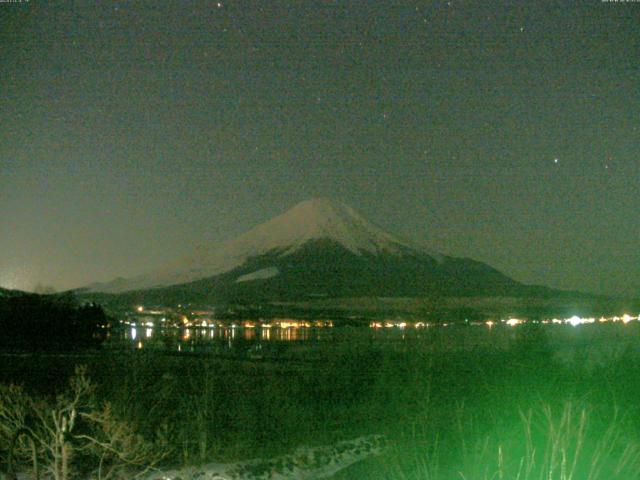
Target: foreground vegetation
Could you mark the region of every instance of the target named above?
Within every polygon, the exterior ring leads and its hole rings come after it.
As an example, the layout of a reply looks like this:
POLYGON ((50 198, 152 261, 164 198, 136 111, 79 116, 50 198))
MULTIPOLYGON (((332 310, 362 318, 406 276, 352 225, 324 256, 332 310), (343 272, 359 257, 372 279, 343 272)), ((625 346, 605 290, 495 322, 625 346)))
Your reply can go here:
MULTIPOLYGON (((314 346, 313 362, 305 359, 304 351, 286 361, 260 361, 140 351, 67 355, 4 356, 0 365, 0 381, 5 385, 0 396, 0 446, 2 467, 6 467, 11 442, 18 429, 26 425, 34 434, 39 462, 59 478, 83 478, 91 472, 101 478, 129 477, 150 464, 195 464, 214 460, 223 462, 284 454, 299 445, 327 444, 369 433, 385 433, 392 446, 384 456, 351 467, 338 478, 397 479, 627 479, 640 477, 640 376, 640 353, 634 345, 598 363, 578 354, 561 361, 546 331, 535 326, 515 328, 507 348, 484 345, 450 350, 433 348, 444 339, 437 333, 392 345, 361 340, 314 346), (60 437, 61 426, 74 410, 75 424, 60 437), (69 460, 64 473, 60 463, 62 448, 68 448, 69 460), (87 366, 76 372, 76 365, 87 366)), ((21 436, 15 449, 21 469, 30 469, 32 454, 27 436, 21 436)))

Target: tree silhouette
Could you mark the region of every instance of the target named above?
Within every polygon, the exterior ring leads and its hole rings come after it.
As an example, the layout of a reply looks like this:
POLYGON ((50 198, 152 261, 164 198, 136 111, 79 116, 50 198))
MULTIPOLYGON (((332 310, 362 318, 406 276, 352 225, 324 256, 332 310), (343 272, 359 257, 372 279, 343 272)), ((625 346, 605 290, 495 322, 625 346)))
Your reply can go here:
POLYGON ((110 320, 101 307, 95 304, 79 305, 74 297, 68 294, 54 295, 25 294, 7 298, 0 298, 0 347, 4 350, 29 351, 75 350, 99 346, 104 339, 110 320))

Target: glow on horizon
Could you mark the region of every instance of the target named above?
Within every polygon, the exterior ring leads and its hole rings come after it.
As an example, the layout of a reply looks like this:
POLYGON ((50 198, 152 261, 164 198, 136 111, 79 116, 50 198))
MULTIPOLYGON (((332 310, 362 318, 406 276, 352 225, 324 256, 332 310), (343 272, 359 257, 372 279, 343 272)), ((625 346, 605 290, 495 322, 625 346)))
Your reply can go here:
POLYGON ((32 291, 36 289, 36 284, 31 279, 35 276, 33 271, 31 269, 24 267, 18 267, 10 268, 0 268, 0 288, 12 290, 32 291))

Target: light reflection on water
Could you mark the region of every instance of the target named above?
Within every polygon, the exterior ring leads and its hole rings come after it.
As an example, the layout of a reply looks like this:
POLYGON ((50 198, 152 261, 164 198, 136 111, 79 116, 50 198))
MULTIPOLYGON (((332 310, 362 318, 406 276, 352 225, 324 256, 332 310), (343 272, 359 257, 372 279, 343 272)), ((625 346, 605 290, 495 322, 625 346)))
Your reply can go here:
MULTIPOLYGON (((322 350, 338 348, 354 348, 368 345, 373 346, 381 343, 397 348, 404 348, 414 340, 430 343, 435 334, 440 337, 434 329, 373 328, 352 326, 328 327, 307 326, 301 327, 284 327, 273 324, 254 325, 249 327, 239 324, 234 326, 180 327, 146 327, 142 336, 139 328, 131 326, 112 336, 108 348, 119 349, 140 349, 147 350, 218 354, 223 355, 238 355, 251 358, 270 358, 290 355, 306 357, 315 353, 317 345, 323 345, 322 350)), ((455 329, 445 329, 452 330, 445 335, 456 335, 455 329)), ((461 345, 466 345, 471 342, 464 341, 461 345)))
POLYGON ((170 328, 146 327, 143 339, 135 326, 124 330, 122 337, 125 341, 137 343, 141 341, 159 341, 170 339, 177 339, 183 343, 194 342, 213 342, 217 341, 226 342, 230 341, 247 342, 289 342, 319 340, 325 339, 331 336, 327 329, 319 328, 296 328, 292 327, 284 328, 271 327, 249 328, 238 326, 227 327, 205 328, 170 328))
MULTIPOLYGON (((250 327, 236 325, 225 327, 199 327, 179 328, 145 327, 143 336, 138 328, 132 326, 123 329, 121 333, 112 336, 110 342, 111 348, 129 348, 189 352, 216 352, 221 353, 226 351, 259 352, 265 347, 287 344, 291 347, 304 344, 311 347, 314 343, 334 340, 344 334, 343 329, 337 328, 303 327, 299 328, 293 327, 264 326, 250 327)), ((363 332, 368 336, 378 337, 380 333, 367 328, 358 328, 353 331, 363 332)))
MULTIPOLYGON (((110 337, 110 347, 116 349, 134 349, 230 355, 253 359, 268 358, 301 358, 308 359, 335 349, 374 348, 383 345, 387 348, 409 351, 417 347, 444 354, 462 350, 488 349, 499 350, 510 348, 518 340, 522 327, 493 324, 488 326, 449 325, 445 328, 375 328, 342 326, 329 328, 311 327, 283 327, 272 325, 245 327, 241 325, 231 326, 176 328, 146 327, 143 332, 139 327, 128 326, 110 337)), ((541 325, 549 344, 556 356, 570 358, 580 355, 593 359, 598 357, 591 351, 612 355, 627 348, 640 349, 640 322, 619 323, 596 323, 575 328, 569 324, 555 324, 541 325)))

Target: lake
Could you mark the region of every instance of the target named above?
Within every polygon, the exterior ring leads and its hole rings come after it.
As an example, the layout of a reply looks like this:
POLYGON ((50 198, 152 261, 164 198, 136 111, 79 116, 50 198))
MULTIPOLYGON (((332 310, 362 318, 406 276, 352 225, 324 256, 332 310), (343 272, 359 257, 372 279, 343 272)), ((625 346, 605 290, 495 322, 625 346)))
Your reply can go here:
POLYGON ((164 328, 152 326, 127 325, 114 331, 106 344, 109 349, 135 349, 242 357, 253 359, 272 358, 313 360, 321 350, 324 356, 334 351, 373 349, 395 350, 405 352, 415 349, 445 354, 452 352, 485 350, 490 351, 503 351, 515 346, 543 340, 560 360, 572 361, 579 357, 590 364, 598 364, 612 359, 631 349, 635 351, 639 348, 640 322, 635 321, 628 323, 597 323, 574 326, 569 324, 525 325, 448 324, 420 328, 410 327, 314 327, 244 326, 240 325, 226 326, 181 328, 164 328), (531 334, 532 326, 539 334, 532 340, 531 334))

